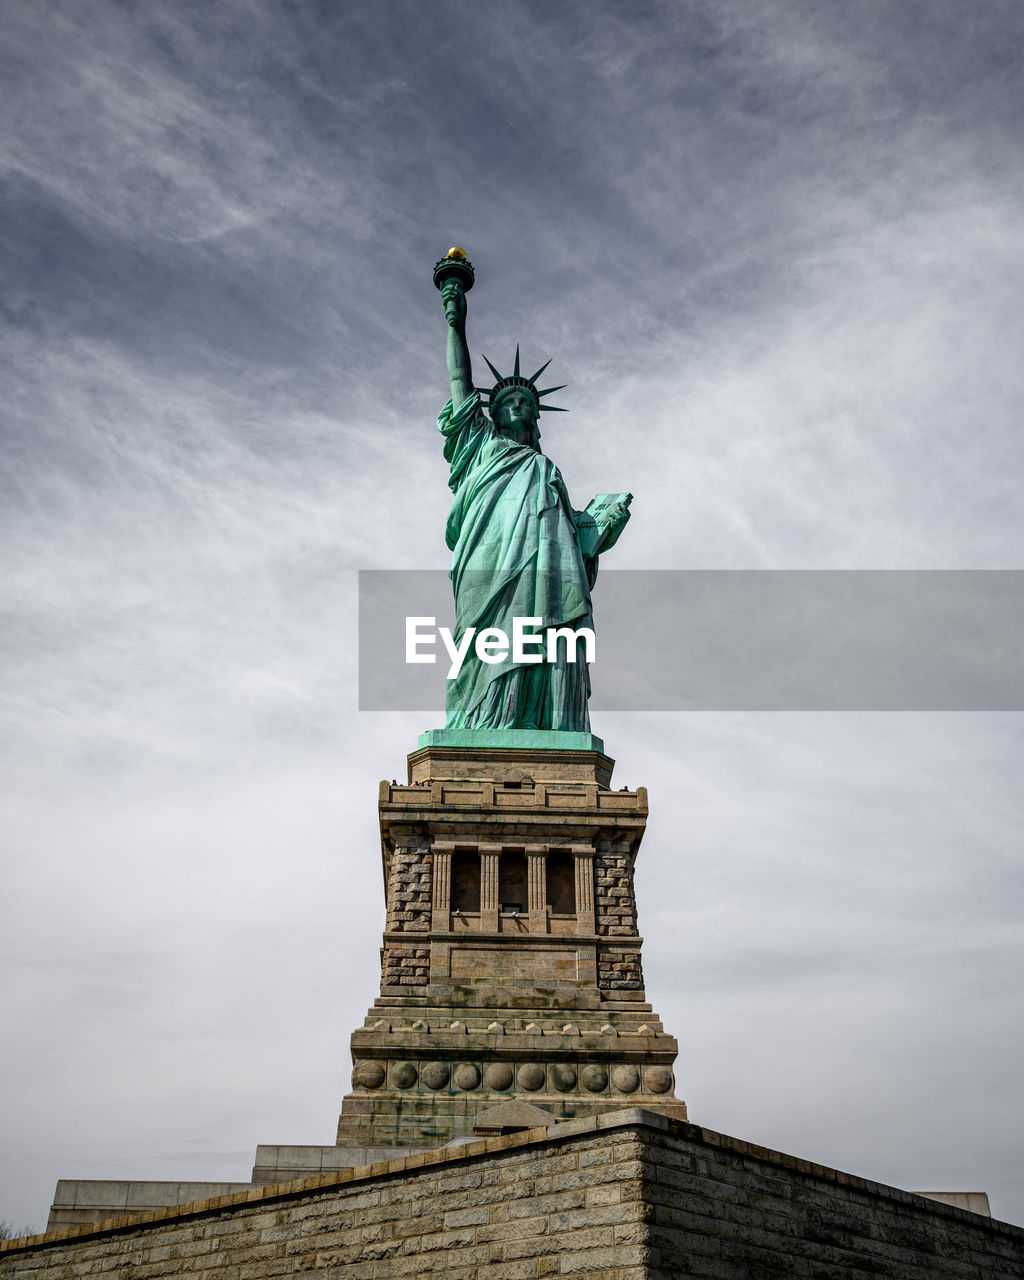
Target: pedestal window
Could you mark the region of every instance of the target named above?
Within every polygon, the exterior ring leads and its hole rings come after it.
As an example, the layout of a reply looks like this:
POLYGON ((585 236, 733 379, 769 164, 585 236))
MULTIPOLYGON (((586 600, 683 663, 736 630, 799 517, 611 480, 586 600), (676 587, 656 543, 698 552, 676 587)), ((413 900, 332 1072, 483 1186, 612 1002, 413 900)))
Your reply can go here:
POLYGON ((451 882, 451 905, 453 911, 459 911, 468 915, 475 915, 480 912, 481 892, 481 863, 479 853, 475 850, 456 850, 452 859, 451 882))
POLYGON ((515 912, 525 916, 528 911, 528 884, 526 854, 521 850, 502 850, 499 873, 499 897, 500 909, 503 914, 515 912))
POLYGON ((569 850, 550 850, 547 856, 546 878, 547 884, 547 902, 552 915, 570 916, 576 914, 576 895, 574 858, 569 850))

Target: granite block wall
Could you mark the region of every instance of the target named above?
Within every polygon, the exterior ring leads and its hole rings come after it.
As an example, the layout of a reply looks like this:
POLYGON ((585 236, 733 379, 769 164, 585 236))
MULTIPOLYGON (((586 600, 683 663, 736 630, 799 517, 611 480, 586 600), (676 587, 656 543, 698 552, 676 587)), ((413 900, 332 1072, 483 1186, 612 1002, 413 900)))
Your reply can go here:
POLYGON ((650 1115, 645 1153, 644 1198, 648 1210, 649 1280, 690 1277, 694 1280, 1018 1280, 1024 1276, 1024 1230, 906 1192, 677 1122, 650 1115))
POLYGON ((643 1280, 647 1246, 643 1243, 642 1140, 626 1127, 598 1132, 595 1124, 584 1140, 549 1141, 546 1130, 535 1130, 334 1174, 153 1213, 147 1222, 123 1218, 105 1228, 75 1228, 36 1238, 28 1247, 0 1250, 0 1277, 24 1280, 105 1279, 124 1274, 139 1280, 204 1276, 214 1280, 258 1280, 313 1271, 346 1280, 381 1280, 438 1275, 450 1280, 535 1280, 544 1276, 587 1275, 599 1280, 643 1280))
POLYGON ((536 1280, 550 1276, 586 1276, 598 1280, 880 1280, 1024 1280, 1024 1230, 649 1112, 634 1109, 232 1195, 0 1244, 1 1280, 94 1280, 127 1274, 139 1280, 176 1277, 253 1280, 317 1271, 338 1280, 387 1280, 438 1275, 450 1280, 536 1280))

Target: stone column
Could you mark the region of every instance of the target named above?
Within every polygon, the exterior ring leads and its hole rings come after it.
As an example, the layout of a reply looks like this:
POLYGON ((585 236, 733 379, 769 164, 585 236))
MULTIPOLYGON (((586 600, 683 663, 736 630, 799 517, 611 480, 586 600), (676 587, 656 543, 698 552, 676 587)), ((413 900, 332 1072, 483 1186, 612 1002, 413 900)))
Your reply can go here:
POLYGON ((481 876, 480 925, 482 932, 497 932, 499 925, 499 864, 502 845, 498 844, 488 844, 480 843, 478 847, 481 859, 481 876))
POLYGON ((594 890, 594 857, 595 851, 592 846, 572 845, 572 851, 574 856, 577 933, 581 935, 594 934, 596 930, 594 890))
POLYGON ((546 863, 547 845, 525 845, 527 863, 528 881, 528 906, 529 928, 531 933, 546 933, 548 929, 547 916, 546 881, 547 861, 546 863))
POLYGON ((431 930, 435 932, 448 932, 451 928, 451 864, 454 842, 435 840, 432 845, 433 855, 433 880, 431 930))

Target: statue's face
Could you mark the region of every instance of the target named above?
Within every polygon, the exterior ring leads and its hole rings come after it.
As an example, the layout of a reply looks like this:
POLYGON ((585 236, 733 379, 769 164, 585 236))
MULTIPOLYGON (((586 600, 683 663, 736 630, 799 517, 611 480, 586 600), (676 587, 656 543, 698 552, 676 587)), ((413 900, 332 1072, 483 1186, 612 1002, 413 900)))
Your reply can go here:
POLYGON ((519 388, 512 388, 500 398, 494 408, 494 418, 496 426, 506 434, 513 435, 524 443, 533 443, 535 447, 539 436, 537 429, 537 409, 533 397, 527 392, 519 388))

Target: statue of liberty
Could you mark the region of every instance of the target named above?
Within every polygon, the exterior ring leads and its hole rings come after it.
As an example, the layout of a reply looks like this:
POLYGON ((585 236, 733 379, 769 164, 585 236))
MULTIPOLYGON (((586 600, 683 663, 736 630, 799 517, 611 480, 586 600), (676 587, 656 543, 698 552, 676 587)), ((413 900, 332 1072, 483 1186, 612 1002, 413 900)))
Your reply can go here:
MULTIPOLYGON (((511 637, 514 618, 540 618, 538 628, 593 628, 591 594, 597 572, 598 555, 613 545, 629 517, 629 494, 601 495, 584 512, 573 509, 559 469, 540 450, 539 413, 555 409, 542 403, 542 397, 562 387, 537 390, 536 382, 547 364, 530 377, 521 376, 518 345, 512 375, 504 376, 484 357, 497 382, 489 389, 474 388, 466 334, 466 293, 476 278, 463 250, 455 248, 435 267, 434 280, 440 291, 448 324, 447 361, 452 396, 438 417, 454 498, 446 528, 456 609, 455 640, 460 641, 467 628, 498 628, 511 637), (488 398, 485 413, 480 392, 488 398)), ((582 640, 558 643, 556 660, 517 664, 511 655, 492 665, 469 657, 447 687, 447 728, 589 731, 590 678, 582 640)))

